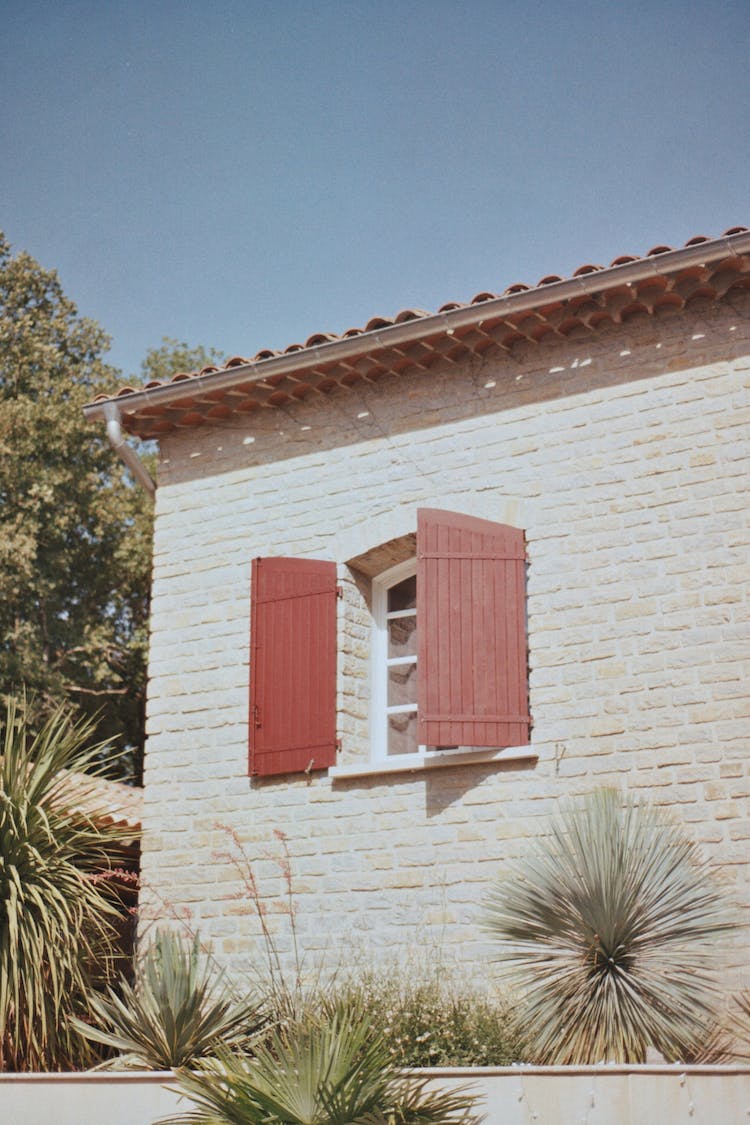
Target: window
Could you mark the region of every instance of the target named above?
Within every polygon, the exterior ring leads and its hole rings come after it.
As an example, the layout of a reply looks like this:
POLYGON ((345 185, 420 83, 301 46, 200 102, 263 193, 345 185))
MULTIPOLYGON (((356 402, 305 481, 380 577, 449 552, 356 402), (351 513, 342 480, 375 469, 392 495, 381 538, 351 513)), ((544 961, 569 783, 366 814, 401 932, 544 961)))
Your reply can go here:
POLYGON ((525 549, 523 533, 519 529, 449 512, 423 508, 418 511, 417 556, 381 572, 373 581, 372 706, 371 717, 372 757, 376 759, 448 749, 520 746, 529 742, 525 596, 525 549))
MULTIPOLYGON (((362 671, 353 676, 345 661, 342 669, 359 691, 361 730, 369 708, 372 760, 401 769, 413 758, 446 764, 449 750, 483 752, 529 744, 525 596, 525 544, 522 530, 451 512, 420 508, 416 532, 381 545, 348 564, 361 577, 362 616, 353 631, 366 629, 369 602, 373 626, 370 684, 365 680, 366 652, 362 653, 362 671)), ((268 776, 314 771, 336 766, 337 591, 335 562, 309 559, 267 558, 253 561, 251 595, 249 750, 251 775, 268 776)))
POLYGON ((418 747, 417 726, 417 661, 417 559, 410 559, 389 569, 373 581, 373 600, 372 733, 373 757, 380 758, 394 754, 415 753, 418 747))

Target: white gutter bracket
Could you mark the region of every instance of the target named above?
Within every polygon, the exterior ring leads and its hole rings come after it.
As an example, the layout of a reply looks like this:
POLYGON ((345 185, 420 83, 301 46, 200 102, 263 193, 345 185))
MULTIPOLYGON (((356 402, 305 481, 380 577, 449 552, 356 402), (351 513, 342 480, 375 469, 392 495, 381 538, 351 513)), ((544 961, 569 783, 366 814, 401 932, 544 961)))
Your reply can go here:
POLYGON ((135 451, 126 441, 122 429, 118 410, 116 405, 110 402, 105 404, 104 413, 106 420, 106 429, 108 440, 120 459, 131 472, 136 480, 147 493, 153 498, 156 490, 155 482, 135 451))

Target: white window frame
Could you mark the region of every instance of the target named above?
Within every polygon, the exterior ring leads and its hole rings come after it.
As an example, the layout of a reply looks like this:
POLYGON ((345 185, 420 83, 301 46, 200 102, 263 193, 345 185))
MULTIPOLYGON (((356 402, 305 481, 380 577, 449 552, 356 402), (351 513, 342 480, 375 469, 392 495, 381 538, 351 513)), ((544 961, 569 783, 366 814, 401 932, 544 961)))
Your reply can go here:
MULTIPOLYGON (((420 745, 413 754, 388 755, 388 714, 400 712, 417 714, 417 703, 388 707, 388 668, 400 663, 418 663, 416 658, 388 658, 388 593, 391 588, 417 573, 417 560, 414 556, 388 569, 372 579, 372 614, 373 624, 371 654, 371 757, 374 762, 399 762, 422 758, 427 748, 420 745)), ((396 611, 396 615, 416 615, 416 610, 396 611)))
MULTIPOLYGON (((370 652, 370 754, 368 760, 350 762, 330 767, 329 776, 335 781, 352 781, 357 779, 390 775, 426 773, 438 768, 496 763, 500 766, 527 765, 538 760, 539 750, 528 743, 518 747, 472 747, 440 748, 420 745, 414 753, 388 754, 387 694, 388 690, 388 650, 387 609, 389 589, 417 572, 417 556, 412 556, 371 578, 371 612, 372 628, 370 652)), ((404 705, 401 710, 411 710, 411 705, 404 705)))

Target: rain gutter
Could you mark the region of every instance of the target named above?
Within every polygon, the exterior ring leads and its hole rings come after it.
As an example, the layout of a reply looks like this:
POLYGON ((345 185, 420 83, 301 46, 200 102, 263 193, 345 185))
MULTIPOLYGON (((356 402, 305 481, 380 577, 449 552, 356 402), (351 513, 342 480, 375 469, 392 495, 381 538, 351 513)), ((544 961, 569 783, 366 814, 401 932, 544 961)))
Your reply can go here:
POLYGON ((459 329, 481 325, 512 315, 568 300, 583 295, 590 295, 641 282, 651 277, 664 277, 691 266, 706 265, 726 257, 738 257, 750 253, 750 231, 742 231, 735 234, 681 248, 518 292, 503 295, 459 308, 416 318, 402 323, 255 361, 118 396, 114 399, 89 404, 83 409, 88 420, 107 419, 109 410, 115 402, 120 410, 132 414, 146 406, 163 406, 199 395, 205 391, 220 392, 239 384, 246 386, 274 376, 298 374, 308 369, 354 359, 373 350, 405 347, 432 336, 452 335, 459 329))

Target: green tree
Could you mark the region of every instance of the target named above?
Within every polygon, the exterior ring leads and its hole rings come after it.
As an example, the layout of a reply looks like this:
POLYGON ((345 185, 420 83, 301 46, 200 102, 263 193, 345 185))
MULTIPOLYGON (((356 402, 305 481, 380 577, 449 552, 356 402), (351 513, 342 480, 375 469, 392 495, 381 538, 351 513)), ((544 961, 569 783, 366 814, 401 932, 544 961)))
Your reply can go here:
POLYGON ((207 349, 199 345, 193 346, 166 336, 162 340, 161 346, 148 350, 141 369, 144 382, 157 380, 167 381, 178 372, 190 373, 199 371, 208 366, 223 366, 223 355, 215 349, 207 349))
MULTIPOLYGON (((97 324, 80 316, 74 304, 64 295, 56 273, 43 268, 25 252, 14 255, 0 231, 0 695, 24 690, 34 703, 29 719, 39 725, 58 704, 66 703, 81 715, 99 714, 100 735, 126 753, 113 764, 113 771, 139 778, 143 751, 152 525, 152 501, 136 486, 110 447, 102 427, 85 423, 81 407, 100 393, 111 393, 121 380, 120 373, 103 360, 110 340, 97 324)), ((176 371, 193 371, 222 361, 218 352, 164 337, 160 347, 149 350, 142 364, 143 381, 168 380, 176 371)), ((148 445, 141 447, 146 460, 154 460, 148 445)))
POLYGON ((0 233, 0 692, 7 694, 24 687, 34 701, 37 723, 63 701, 85 716, 101 711, 100 731, 106 739, 121 734, 125 746, 137 751, 142 743, 152 516, 149 499, 125 476, 101 429, 86 424, 80 411, 85 402, 117 385, 118 373, 102 360, 109 340, 95 323, 82 317, 64 293, 55 272, 44 269, 25 252, 12 256, 9 245, 0 233))

